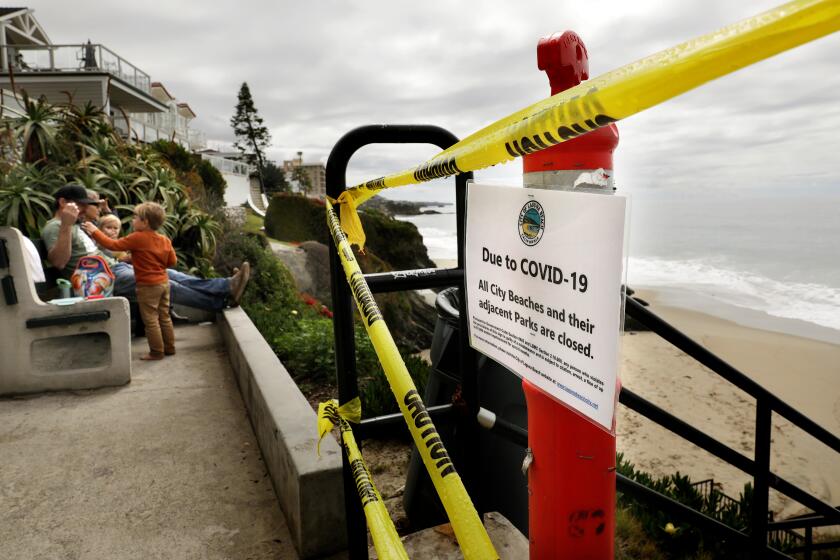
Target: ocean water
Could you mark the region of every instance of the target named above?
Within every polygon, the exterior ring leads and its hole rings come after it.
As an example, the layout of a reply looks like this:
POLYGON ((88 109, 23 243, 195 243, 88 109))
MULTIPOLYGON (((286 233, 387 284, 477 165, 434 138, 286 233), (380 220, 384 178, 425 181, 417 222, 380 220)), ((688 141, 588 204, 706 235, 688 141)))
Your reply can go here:
MULTIPOLYGON (((630 194, 629 250, 627 272, 628 286, 655 289, 664 303, 704 312, 755 327, 840 343, 840 210, 840 190, 791 189, 785 190, 717 193, 713 190, 692 195, 651 192, 630 194)), ((456 245, 454 205, 434 209, 446 213, 399 218, 416 224, 433 260, 456 259, 456 245)))

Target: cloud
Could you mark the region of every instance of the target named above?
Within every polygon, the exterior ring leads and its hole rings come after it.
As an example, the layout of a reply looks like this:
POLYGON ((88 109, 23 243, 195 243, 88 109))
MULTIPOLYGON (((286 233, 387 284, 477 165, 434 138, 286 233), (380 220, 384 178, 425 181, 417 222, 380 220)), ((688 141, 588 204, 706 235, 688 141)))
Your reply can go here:
MULTIPOLYGON (((536 67, 536 42, 542 35, 574 28, 588 44, 592 77, 774 6, 777 0, 737 3, 726 0, 697 0, 675 3, 641 0, 631 3, 601 0, 583 3, 568 1, 452 3, 439 0, 411 4, 378 1, 285 3, 268 0, 236 3, 148 0, 142 3, 111 3, 106 8, 92 0, 63 3, 34 0, 29 3, 54 43, 101 42, 142 69, 197 111, 195 125, 215 141, 232 141, 229 123, 240 83, 247 81, 274 141, 270 156, 282 160, 303 149, 306 160, 324 160, 335 142, 352 127, 374 123, 429 123, 445 127, 461 137, 548 95, 548 81, 536 67)), ((706 189, 711 185, 753 188, 795 181, 837 185, 840 172, 834 160, 840 144, 836 131, 840 121, 836 92, 840 90, 836 53, 840 51, 840 34, 799 48, 726 77, 619 123, 622 139, 616 157, 616 181, 630 189, 706 189)), ((362 180, 415 165, 428 149, 369 148, 347 174, 362 180)), ((520 161, 478 173, 487 177, 515 177, 522 171, 520 161)))

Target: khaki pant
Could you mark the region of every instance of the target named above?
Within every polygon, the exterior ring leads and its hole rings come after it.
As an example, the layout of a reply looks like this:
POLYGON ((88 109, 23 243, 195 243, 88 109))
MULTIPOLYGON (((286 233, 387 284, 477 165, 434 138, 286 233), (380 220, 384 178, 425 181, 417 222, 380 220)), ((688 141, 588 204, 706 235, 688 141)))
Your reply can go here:
POLYGON ((145 326, 146 335, 149 345, 151 354, 157 356, 175 353, 175 339, 173 325, 169 314, 170 306, 170 292, 169 283, 154 285, 136 285, 137 301, 142 319, 145 326))

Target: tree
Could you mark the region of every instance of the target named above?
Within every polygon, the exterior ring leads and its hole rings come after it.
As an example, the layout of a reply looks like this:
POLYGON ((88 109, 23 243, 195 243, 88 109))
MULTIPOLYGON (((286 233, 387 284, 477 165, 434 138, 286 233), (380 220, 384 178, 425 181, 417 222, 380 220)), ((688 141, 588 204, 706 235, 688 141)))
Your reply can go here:
POLYGON ((252 165, 256 165, 261 187, 265 191, 263 176, 265 168, 265 151, 270 145, 271 139, 268 129, 263 124, 263 120, 259 115, 254 103, 250 90, 246 82, 243 82, 238 94, 238 101, 235 109, 235 113, 230 122, 236 137, 234 147, 240 151, 252 165))
POLYGON ((286 179, 284 170, 276 165, 271 161, 266 161, 263 176, 264 186, 266 193, 283 192, 288 192, 290 187, 286 179))
POLYGON ((311 181, 309 176, 301 165, 298 165, 293 168, 292 175, 293 180, 297 182, 302 192, 306 195, 308 195, 312 187, 311 181))

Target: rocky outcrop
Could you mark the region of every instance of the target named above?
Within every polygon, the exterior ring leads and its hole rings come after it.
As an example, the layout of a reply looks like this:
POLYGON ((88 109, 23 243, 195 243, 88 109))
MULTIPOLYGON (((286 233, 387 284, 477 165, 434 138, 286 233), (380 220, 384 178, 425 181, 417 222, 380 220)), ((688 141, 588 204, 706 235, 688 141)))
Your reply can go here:
POLYGON ((331 308, 328 250, 327 246, 316 241, 307 241, 296 247, 278 243, 271 243, 272 251, 291 273, 295 280, 299 290, 312 296, 331 308))

